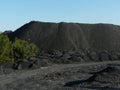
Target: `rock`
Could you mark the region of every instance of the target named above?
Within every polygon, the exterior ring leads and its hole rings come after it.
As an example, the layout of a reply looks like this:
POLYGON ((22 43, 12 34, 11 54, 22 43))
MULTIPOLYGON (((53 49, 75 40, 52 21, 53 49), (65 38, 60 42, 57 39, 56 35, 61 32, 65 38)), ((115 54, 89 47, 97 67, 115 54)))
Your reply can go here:
POLYGON ((47 66, 51 64, 50 63, 48 59, 39 59, 41 60, 37 60, 36 65, 39 67, 43 66, 47 66))
POLYGON ((75 53, 75 51, 71 50, 69 50, 68 53, 70 55, 74 55, 75 53))
POLYGON ((78 50, 80 51, 77 51, 73 54, 76 56, 84 57, 85 54, 83 50, 78 50))
POLYGON ((19 70, 17 69, 21 69, 21 64, 19 64, 23 61, 20 60, 15 62, 14 62, 12 66, 12 69, 19 70))
POLYGON ((62 59, 70 59, 71 57, 71 55, 67 53, 65 53, 64 55, 63 53, 62 59))
POLYGON ((119 60, 120 58, 120 52, 115 53, 117 54, 119 60))
POLYGON ((88 54, 89 59, 93 61, 98 61, 99 59, 97 52, 93 51, 90 51, 88 54))
POLYGON ((26 60, 26 61, 21 62, 20 64, 22 69, 27 69, 33 67, 33 64, 26 60))
POLYGON ((30 58, 29 62, 33 64, 37 64, 37 61, 41 60, 39 59, 41 58, 37 58, 33 57, 35 58, 30 58))
POLYGON ((106 51, 101 51, 99 54, 99 60, 103 61, 108 60, 109 60, 109 56, 110 54, 106 51))
POLYGON ((118 57, 117 52, 112 51, 110 54, 110 60, 118 60, 118 57))
POLYGON ((14 62, 13 66, 12 67, 12 68, 17 70, 22 69, 27 69, 35 67, 34 66, 34 62, 33 62, 29 60, 22 60, 14 62))
POLYGON ((58 56, 62 56, 62 52, 58 50, 51 50, 46 53, 48 54, 58 56))
POLYGON ((54 56, 54 58, 60 58, 63 54, 63 53, 57 50, 54 50, 53 54, 54 56))
POLYGON ((72 56, 70 59, 70 61, 75 62, 83 62, 84 61, 82 57, 81 59, 80 55, 79 57, 75 56, 72 56))

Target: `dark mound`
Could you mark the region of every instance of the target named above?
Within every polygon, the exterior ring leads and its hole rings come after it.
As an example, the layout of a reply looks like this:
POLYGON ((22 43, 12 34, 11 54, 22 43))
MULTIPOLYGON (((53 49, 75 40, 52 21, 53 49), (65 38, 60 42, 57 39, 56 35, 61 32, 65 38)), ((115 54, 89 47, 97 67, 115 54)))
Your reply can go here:
POLYGON ((21 27, 14 32, 9 35, 9 37, 13 39, 16 37, 27 40, 27 41, 32 42, 39 46, 40 49, 45 51, 57 49, 55 50, 74 50, 90 48, 90 49, 107 50, 119 50, 120 46, 120 26, 109 24, 88 24, 70 23, 63 23, 65 22, 57 23, 47 23, 41 22, 33 21, 31 22, 26 24, 21 27))

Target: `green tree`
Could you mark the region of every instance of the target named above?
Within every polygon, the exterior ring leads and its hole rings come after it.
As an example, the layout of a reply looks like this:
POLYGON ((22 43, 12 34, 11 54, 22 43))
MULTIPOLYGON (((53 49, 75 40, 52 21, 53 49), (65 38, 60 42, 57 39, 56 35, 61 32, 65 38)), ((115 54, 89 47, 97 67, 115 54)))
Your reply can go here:
POLYGON ((0 64, 7 62, 11 62, 12 60, 11 55, 10 57, 11 49, 11 42, 10 42, 8 37, 6 35, 0 34, 0 64))
POLYGON ((2 73, 3 71, 2 64, 8 62, 13 62, 13 59, 11 57, 11 50, 12 52, 11 47, 11 42, 10 42, 8 37, 6 35, 0 34, 0 66, 2 73))
POLYGON ((16 38, 14 43, 13 44, 13 56, 15 61, 19 60, 19 59, 23 60, 24 59, 28 59, 32 57, 35 57, 37 55, 38 51, 38 49, 36 45, 34 44, 28 43, 27 41, 19 39, 16 38))
POLYGON ((37 55, 38 51, 38 49, 36 45, 31 43, 26 42, 28 41, 17 39, 17 37, 13 43, 11 43, 9 39, 6 35, 0 34, 0 66, 2 71, 3 71, 2 66, 3 63, 16 61, 20 60, 29 59, 32 57, 35 57, 37 55))
POLYGON ((35 44, 31 43, 30 42, 29 49, 29 53, 30 51, 29 57, 36 57, 37 53, 38 55, 39 50, 37 46, 35 44))

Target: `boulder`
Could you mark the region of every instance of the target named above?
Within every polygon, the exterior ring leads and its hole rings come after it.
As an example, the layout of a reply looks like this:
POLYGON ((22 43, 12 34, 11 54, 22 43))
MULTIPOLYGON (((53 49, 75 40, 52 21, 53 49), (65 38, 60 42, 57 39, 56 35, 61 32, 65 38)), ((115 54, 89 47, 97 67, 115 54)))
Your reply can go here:
POLYGON ((117 52, 112 51, 110 54, 110 60, 118 60, 118 57, 117 52))
POLYGON ((19 60, 21 61, 17 61, 13 63, 12 68, 17 70, 22 69, 27 69, 35 67, 34 66, 34 62, 33 62, 29 60, 19 60))
POLYGON ((58 50, 54 50, 53 52, 54 58, 59 58, 64 54, 58 50))
POLYGON ((102 51, 100 52, 99 53, 99 60, 102 61, 110 60, 109 55, 111 55, 107 52, 109 51, 102 51))
POLYGON ((70 61, 75 62, 83 62, 85 60, 79 56, 72 56, 70 59, 70 61))
POLYGON ((61 59, 66 60, 66 59, 70 59, 71 57, 71 55, 67 53, 63 54, 63 55, 61 59))
POLYGON ((120 59, 120 52, 115 53, 117 54, 118 59, 120 59))
POLYGON ((98 61, 99 59, 97 52, 93 51, 90 51, 88 54, 89 59, 93 61, 98 61))
POLYGON ((19 61, 14 61, 13 66, 12 64, 12 69, 19 70, 17 69, 21 69, 21 64, 22 60, 17 60, 19 61))
POLYGON ((38 61, 37 59, 36 65, 39 67, 47 66, 51 64, 50 63, 48 59, 39 59, 38 61))

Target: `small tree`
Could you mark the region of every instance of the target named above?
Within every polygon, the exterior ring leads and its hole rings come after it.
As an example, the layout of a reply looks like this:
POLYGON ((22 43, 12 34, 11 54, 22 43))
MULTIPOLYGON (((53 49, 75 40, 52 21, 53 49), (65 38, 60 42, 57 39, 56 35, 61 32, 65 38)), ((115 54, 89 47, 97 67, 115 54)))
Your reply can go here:
POLYGON ((29 58, 32 57, 36 57, 36 56, 39 51, 38 47, 35 45, 35 44, 31 43, 30 42, 29 49, 30 55, 29 53, 29 58))
POLYGON ((38 51, 38 49, 36 45, 31 43, 26 42, 28 41, 17 39, 17 37, 13 43, 11 43, 9 39, 6 35, 0 34, 0 63, 1 69, 3 72, 2 65, 3 63, 16 61, 26 59, 30 59, 28 58, 35 57, 37 55, 38 51))
POLYGON ((26 59, 30 59, 28 58, 33 57, 37 55, 38 51, 38 49, 36 45, 34 44, 28 43, 27 41, 18 39, 16 38, 14 43, 13 44, 13 54, 14 60, 17 60, 22 59, 20 60, 26 59))
MULTIPOLYGON (((8 37, 6 35, 0 34, 0 64, 4 64, 2 63, 8 62, 12 62, 13 61, 10 55, 11 51, 11 42, 10 42, 8 37)), ((2 65, 1 66, 1 71, 2 69, 2 65)))

